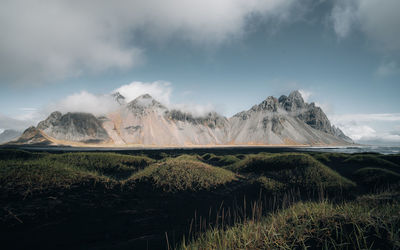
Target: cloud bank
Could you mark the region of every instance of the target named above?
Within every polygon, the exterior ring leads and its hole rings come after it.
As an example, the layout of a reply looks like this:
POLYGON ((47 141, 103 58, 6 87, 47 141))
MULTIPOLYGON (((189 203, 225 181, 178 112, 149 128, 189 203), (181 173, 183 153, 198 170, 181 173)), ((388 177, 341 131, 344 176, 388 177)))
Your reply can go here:
POLYGON ((193 43, 200 46, 209 45, 219 45, 232 39, 240 37, 244 34, 250 18, 258 16, 265 20, 272 20, 276 23, 283 22, 290 19, 292 8, 297 5, 295 0, 221 0, 217 1, 211 0, 196 1, 176 0, 159 1, 155 0, 142 1, 138 0, 121 0, 113 1, 97 0, 69 1, 57 0, 53 1, 37 0, 28 1, 20 0, 4 0, 0 9, 0 28, 1 32, 0 47, 0 83, 19 83, 32 84, 57 80, 90 72, 97 72, 112 69, 127 69, 143 63, 145 50, 136 39, 139 35, 141 41, 167 41, 173 39, 179 39, 193 43))
POLYGON ((39 121, 46 119, 51 112, 58 111, 62 113, 73 112, 80 112, 91 113, 97 116, 105 115, 120 108, 120 104, 114 99, 113 94, 118 92, 125 97, 125 101, 129 102, 141 95, 145 94, 149 94, 155 99, 170 109, 177 109, 191 113, 195 116, 202 116, 208 113, 216 110, 215 106, 208 103, 204 104, 186 103, 175 103, 171 101, 171 97, 173 89, 171 83, 163 81, 147 82, 149 83, 136 81, 119 87, 106 94, 94 94, 87 91, 81 91, 65 97, 59 100, 50 103, 38 109, 30 108, 20 108, 20 114, 14 117, 5 116, 0 114, 0 130, 9 129, 23 130, 32 125, 36 126, 39 121))
POLYGON ((151 96, 165 105, 169 105, 171 96, 172 90, 171 84, 168 82, 158 81, 150 83, 145 83, 136 81, 129 84, 121 86, 112 92, 118 92, 125 97, 127 102, 129 102, 133 100, 139 96, 145 94, 150 94, 151 96))
POLYGON ((400 1, 396 0, 382 0, 378 1, 374 0, 336 0, 331 12, 331 18, 334 30, 339 38, 344 38, 349 35, 355 30, 358 30, 364 33, 374 44, 377 49, 386 52, 400 52, 400 32, 398 32, 398 28, 400 25, 400 15, 397 13, 400 8, 400 1))
POLYGON ((385 114, 357 114, 335 115, 329 115, 331 122, 339 127, 347 135, 357 142, 362 144, 385 145, 393 145, 400 146, 400 113, 387 113, 385 114))

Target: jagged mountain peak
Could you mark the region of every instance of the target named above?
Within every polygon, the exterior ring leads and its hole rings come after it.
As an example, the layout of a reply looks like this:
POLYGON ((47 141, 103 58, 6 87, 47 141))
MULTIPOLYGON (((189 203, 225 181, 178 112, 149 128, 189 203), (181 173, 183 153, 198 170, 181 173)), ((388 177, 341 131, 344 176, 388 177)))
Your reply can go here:
POLYGON ((270 96, 268 97, 258 105, 254 106, 253 106, 252 110, 255 111, 260 111, 260 110, 273 112, 277 112, 278 110, 278 99, 272 96, 270 96))
POLYGON ((148 94, 144 94, 139 96, 127 104, 127 108, 133 111, 142 111, 152 109, 167 109, 166 107, 152 97, 152 96, 148 94))
POLYGON ((282 96, 279 98, 279 102, 282 107, 287 111, 290 112, 294 112, 307 108, 307 106, 301 94, 298 90, 295 90, 290 93, 288 97, 284 96, 282 96))
POLYGON ((146 94, 141 95, 135 99, 154 99, 150 94, 146 93, 146 94))
POLYGON ((295 90, 291 92, 288 97, 293 99, 295 100, 299 100, 304 102, 304 100, 301 93, 299 92, 301 91, 295 90))

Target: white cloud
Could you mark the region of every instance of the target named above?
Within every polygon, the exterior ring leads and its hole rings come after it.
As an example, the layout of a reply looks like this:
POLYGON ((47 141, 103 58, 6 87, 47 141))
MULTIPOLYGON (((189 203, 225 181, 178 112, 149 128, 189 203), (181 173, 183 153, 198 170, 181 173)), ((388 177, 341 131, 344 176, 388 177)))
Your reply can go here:
POLYGON ((341 125, 340 127, 345 134, 349 136, 354 140, 358 141, 364 138, 370 138, 376 136, 376 131, 372 128, 371 127, 366 125, 350 124, 344 124, 346 125, 341 125))
POLYGON ((157 81, 151 83, 137 82, 133 82, 129 84, 120 86, 112 92, 118 92, 125 97, 127 102, 129 102, 133 100, 137 97, 144 94, 149 94, 155 99, 165 105, 170 105, 170 100, 172 89, 170 82, 157 81))
POLYGON ((33 83, 56 80, 89 72, 96 72, 112 69, 126 69, 134 66, 143 63, 145 48, 138 44, 136 37, 140 32, 142 41, 165 41, 173 39, 178 39, 191 42, 197 45, 218 45, 242 36, 245 32, 249 19, 254 16, 260 16, 264 20, 272 20, 276 23, 290 21, 293 6, 300 5, 293 0, 217 0, 190 1, 184 0, 173 0, 165 1, 149 0, 145 1, 133 0, 119 0, 115 1, 95 0, 72 1, 62 0, 51 1, 37 0, 28 1, 20 0, 6 0, 1 2, 0 15, 0 28, 1 32, 0 47, 0 79, 2 83, 7 82, 33 83))
POLYGON ((305 102, 309 102, 310 98, 313 94, 311 91, 303 90, 305 89, 300 89, 299 91, 303 98, 305 102))
POLYGON ((196 117, 200 117, 206 115, 211 112, 215 112, 216 111, 216 107, 212 104, 205 104, 203 105, 199 104, 187 103, 185 104, 174 104, 169 107, 171 108, 180 110, 184 112, 190 113, 194 116, 196 117))
POLYGON ((51 112, 58 111, 64 114, 68 112, 82 112, 91 113, 97 116, 104 115, 120 108, 120 105, 114 99, 111 94, 118 92, 126 98, 126 102, 130 102, 137 97, 144 94, 149 94, 154 98, 171 109, 177 109, 191 113, 195 116, 201 116, 216 110, 214 105, 210 104, 197 104, 193 103, 181 104, 171 102, 172 86, 169 82, 158 81, 150 83, 138 82, 133 82, 122 86, 114 90, 110 93, 102 94, 95 94, 85 91, 78 92, 54 102, 48 104, 41 108, 20 108, 21 113, 13 117, 4 116, 0 115, 0 129, 15 128, 13 129, 23 130, 32 125, 36 125, 40 121, 46 119, 51 112))
POLYGON ((371 41, 373 41, 377 49, 387 52, 394 51, 400 51, 400 32, 398 32, 398 28, 400 25, 400 15, 397 13, 400 8, 400 1, 396 0, 382 0, 378 1, 374 0, 337 0, 331 12, 331 18, 334 30, 339 38, 343 38, 347 36, 355 29, 362 31, 371 41))
POLYGON ((346 123, 355 121, 360 122, 371 122, 376 121, 389 122, 389 121, 393 122, 400 121, 400 113, 381 113, 379 114, 353 114, 335 115, 331 115, 330 118, 333 123, 348 122, 346 123))
POLYGON ((321 108, 326 114, 330 114, 333 113, 333 107, 331 104, 324 102, 314 101, 314 100, 316 96, 314 92, 302 89, 299 89, 299 91, 303 98, 305 102, 311 103, 309 102, 314 102, 316 106, 321 108))
POLYGON ((384 77, 393 75, 398 74, 400 73, 400 68, 398 64, 394 61, 386 61, 388 62, 383 62, 378 68, 376 73, 378 74, 376 75, 382 76, 384 77))
POLYGON ((400 126, 400 113, 385 113, 381 114, 356 114, 334 115, 330 115, 329 117, 332 123, 339 127, 344 133, 354 140, 359 143, 368 144, 391 145, 396 145, 400 144, 400 134, 398 130, 400 126))
POLYGON ((117 102, 113 99, 111 95, 107 94, 103 95, 96 95, 85 91, 81 91, 81 92, 70 95, 57 102, 49 104, 41 113, 49 113, 55 111, 59 111, 63 113, 70 112, 82 112, 91 113, 95 115, 102 115, 115 110, 119 107, 117 102))
POLYGON ((30 126, 35 125, 37 124, 33 121, 28 119, 27 120, 19 119, 0 114, 0 128, 1 130, 8 129, 20 130, 20 131, 24 130, 30 126))
POLYGON ((339 38, 343 38, 347 36, 350 32, 354 25, 357 19, 357 15, 355 12, 355 8, 354 3, 355 2, 346 0, 344 1, 337 1, 331 12, 331 19, 333 23, 333 26, 334 30, 339 38))

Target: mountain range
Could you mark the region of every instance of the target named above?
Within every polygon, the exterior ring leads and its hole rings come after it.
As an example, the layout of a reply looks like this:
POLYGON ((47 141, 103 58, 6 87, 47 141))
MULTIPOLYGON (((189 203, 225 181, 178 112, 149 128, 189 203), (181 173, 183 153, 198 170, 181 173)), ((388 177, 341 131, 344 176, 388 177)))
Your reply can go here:
POLYGON ((240 112, 229 118, 223 116, 215 112, 210 112, 202 116, 196 116, 191 113, 175 109, 169 109, 148 94, 142 95, 130 102, 126 102, 125 97, 118 93, 112 95, 119 108, 113 112, 98 117, 89 113, 63 113, 56 111, 50 114, 48 118, 29 128, 16 140, 10 143, 16 144, 68 145, 75 146, 133 146, 176 147, 233 145, 309 145, 313 146, 324 145, 348 145, 354 142, 339 129, 332 125, 323 110, 313 103, 305 103, 299 91, 293 91, 287 96, 283 95, 277 98, 271 96, 248 110, 240 112))

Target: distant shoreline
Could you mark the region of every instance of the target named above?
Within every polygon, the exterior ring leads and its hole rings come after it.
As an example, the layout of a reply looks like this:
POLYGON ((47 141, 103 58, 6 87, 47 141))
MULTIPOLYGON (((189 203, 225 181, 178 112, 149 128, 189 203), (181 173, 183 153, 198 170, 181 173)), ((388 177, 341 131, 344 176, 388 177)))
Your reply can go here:
POLYGON ((237 145, 233 146, 229 145, 219 146, 211 146, 203 147, 199 146, 193 147, 149 147, 145 146, 125 147, 86 147, 66 146, 44 145, 11 145, 0 145, 0 149, 18 149, 30 151, 59 152, 114 152, 123 153, 152 151, 159 152, 172 152, 170 151, 193 153, 206 152, 214 153, 222 152, 226 153, 231 151, 236 153, 241 152, 247 153, 268 152, 272 153, 287 152, 325 152, 350 153, 370 153, 393 154, 400 154, 400 147, 382 146, 357 145, 347 146, 314 146, 298 145, 294 146, 280 145, 269 145, 265 146, 257 145, 237 145))

